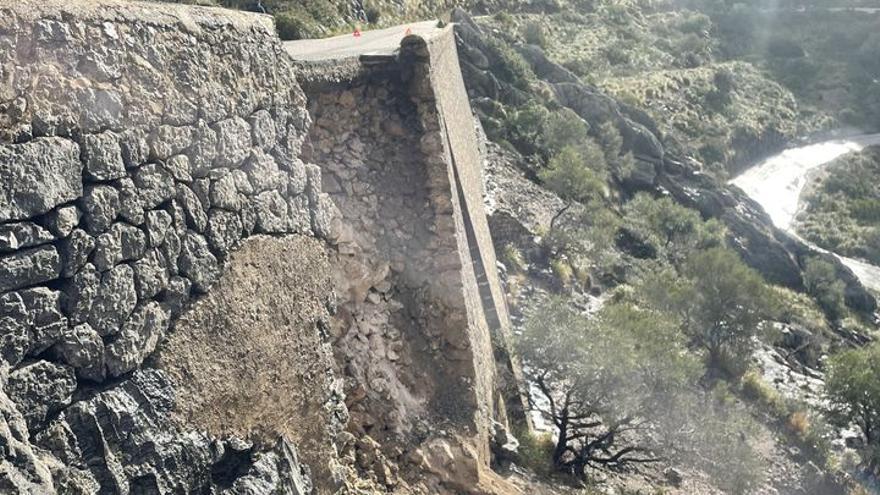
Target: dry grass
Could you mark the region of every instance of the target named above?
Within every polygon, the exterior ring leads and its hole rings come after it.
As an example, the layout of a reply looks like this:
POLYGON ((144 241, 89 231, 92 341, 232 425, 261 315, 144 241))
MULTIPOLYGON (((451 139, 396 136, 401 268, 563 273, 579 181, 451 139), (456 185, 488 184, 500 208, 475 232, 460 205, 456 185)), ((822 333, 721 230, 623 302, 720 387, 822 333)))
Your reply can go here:
POLYGON ((796 411, 790 414, 786 422, 786 426, 789 431, 802 439, 808 435, 811 427, 811 423, 807 414, 803 411, 796 411))

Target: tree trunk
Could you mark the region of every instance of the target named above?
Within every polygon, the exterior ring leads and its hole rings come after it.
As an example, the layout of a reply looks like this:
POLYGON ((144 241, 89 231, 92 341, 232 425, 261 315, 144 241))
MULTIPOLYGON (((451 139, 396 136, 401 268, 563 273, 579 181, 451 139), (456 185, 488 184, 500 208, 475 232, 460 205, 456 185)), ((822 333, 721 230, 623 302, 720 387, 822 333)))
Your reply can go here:
POLYGON ((566 450, 567 444, 567 431, 568 427, 567 423, 567 419, 560 418, 560 422, 558 438, 554 450, 552 458, 553 464, 556 468, 562 468, 562 458, 566 450))
POLYGON ((567 203, 564 207, 557 212, 552 218, 550 224, 550 230, 552 231, 554 228, 556 222, 572 205, 572 203, 567 203))

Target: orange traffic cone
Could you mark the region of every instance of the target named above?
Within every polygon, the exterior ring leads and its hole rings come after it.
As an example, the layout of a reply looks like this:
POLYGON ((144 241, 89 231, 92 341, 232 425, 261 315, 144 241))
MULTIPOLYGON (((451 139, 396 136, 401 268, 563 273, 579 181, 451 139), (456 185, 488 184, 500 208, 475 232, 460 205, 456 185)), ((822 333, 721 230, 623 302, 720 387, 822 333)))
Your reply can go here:
POLYGON ((412 34, 412 32, 411 28, 408 27, 405 32, 406 37, 407 36, 412 34))
POLYGON ((354 33, 353 31, 353 36, 356 37, 361 37, 361 32, 359 28, 355 28, 354 33))

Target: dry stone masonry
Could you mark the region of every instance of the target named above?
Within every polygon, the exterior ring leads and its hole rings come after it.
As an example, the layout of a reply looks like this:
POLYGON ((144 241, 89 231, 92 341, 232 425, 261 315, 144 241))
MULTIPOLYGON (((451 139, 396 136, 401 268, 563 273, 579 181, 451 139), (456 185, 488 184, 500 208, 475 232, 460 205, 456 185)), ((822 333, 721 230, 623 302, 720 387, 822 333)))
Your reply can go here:
POLYGON ((490 461, 490 438, 507 426, 507 410, 519 411, 516 366, 506 347, 507 315, 498 287, 493 251, 480 201, 479 158, 450 28, 429 41, 412 36, 388 63, 358 67, 336 85, 313 84, 312 75, 340 74, 334 66, 306 67, 294 64, 275 35, 271 18, 216 9, 110 0, 24 0, 0 8, 0 493, 162 493, 297 494, 334 492, 351 476, 370 478, 380 489, 417 485, 420 493, 478 492, 490 461), (307 98, 297 78, 310 85, 307 98))
POLYGON ((2 361, 3 456, 0 460, 0 490, 4 493, 175 493, 194 491, 241 493, 306 493, 310 481, 291 446, 284 442, 261 451, 241 440, 213 438, 173 420, 174 386, 162 371, 141 369, 192 298, 208 291, 221 276, 226 259, 243 239, 255 234, 327 236, 334 211, 317 178, 316 167, 299 161, 300 145, 308 123, 303 96, 268 19, 217 11, 113 2, 24 2, 0 7, 0 209, 0 354, 2 361))

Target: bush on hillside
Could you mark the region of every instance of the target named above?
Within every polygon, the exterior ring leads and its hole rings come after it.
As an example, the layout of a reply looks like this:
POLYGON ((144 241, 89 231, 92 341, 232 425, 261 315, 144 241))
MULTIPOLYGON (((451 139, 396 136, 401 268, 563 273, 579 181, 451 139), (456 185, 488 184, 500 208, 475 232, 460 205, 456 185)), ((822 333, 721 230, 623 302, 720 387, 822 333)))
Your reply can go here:
POLYGON ((523 36, 526 43, 529 44, 538 46, 542 48, 546 48, 548 41, 543 25, 539 22, 533 21, 525 24, 523 31, 523 36))
POLYGON ((640 299, 649 306, 674 316, 685 334, 689 337, 690 347, 704 351, 707 368, 714 373, 722 373, 735 379, 746 371, 753 344, 753 338, 761 333, 760 323, 777 313, 774 295, 758 273, 744 264, 735 252, 725 248, 717 247, 695 252, 683 263, 679 274, 670 269, 650 274, 643 279, 638 292, 640 299))
POLYGON ((553 191, 565 202, 565 206, 553 216, 550 226, 552 230, 560 216, 566 212, 575 203, 586 203, 593 199, 601 196, 604 192, 606 168, 605 159, 601 149, 593 141, 589 141, 580 147, 568 146, 564 148, 550 160, 546 168, 539 173, 539 177, 547 188, 553 191))
POLYGON ((630 229, 675 265, 679 265, 694 251, 722 245, 724 232, 720 223, 715 220, 704 221, 697 211, 681 206, 669 197, 654 198, 646 193, 639 193, 626 204, 625 211, 630 229))
MULTIPOLYGON (((746 493, 762 479, 764 470, 751 445, 755 424, 733 401, 721 400, 700 391, 695 385, 702 373, 700 362, 684 349, 686 342, 675 321, 656 311, 639 308, 624 302, 607 304, 595 318, 587 318, 558 298, 541 306, 529 319, 517 343, 531 379, 546 400, 531 402, 531 407, 542 414, 556 428, 555 443, 548 453, 552 469, 583 479, 588 468, 624 468, 628 465, 666 460, 694 466, 709 474, 716 485, 730 493, 746 493)), ((529 447, 530 459, 536 449, 529 447)))
POLYGON ((841 427, 856 426, 861 433, 864 441, 864 446, 861 450, 864 464, 871 473, 880 475, 880 382, 877 378, 880 374, 880 345, 874 344, 869 347, 842 352, 832 357, 829 362, 829 367, 826 379, 826 391, 830 405, 830 414, 833 421, 841 427))
POLYGON ((844 291, 845 287, 843 283, 837 276, 834 265, 818 258, 812 258, 807 260, 804 272, 804 282, 808 293, 813 296, 831 320, 841 318, 845 312, 844 291))

